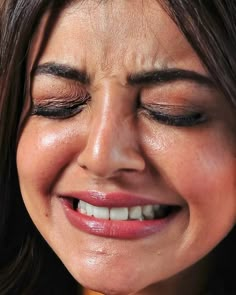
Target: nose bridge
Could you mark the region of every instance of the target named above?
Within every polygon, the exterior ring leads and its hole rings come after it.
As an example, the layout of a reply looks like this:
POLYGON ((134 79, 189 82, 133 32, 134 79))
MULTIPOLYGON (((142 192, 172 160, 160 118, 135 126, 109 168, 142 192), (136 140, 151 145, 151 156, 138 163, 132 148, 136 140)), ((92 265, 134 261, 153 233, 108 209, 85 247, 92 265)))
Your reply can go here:
POLYGON ((138 145, 135 128, 135 119, 132 104, 129 97, 127 95, 127 90, 117 89, 114 86, 110 88, 96 93, 96 97, 94 97, 94 107, 92 110, 92 119, 88 129, 86 145, 78 157, 78 161, 80 166, 99 176, 106 176, 113 175, 115 172, 123 170, 127 171, 128 170, 143 169, 144 164, 138 152, 138 145))
POLYGON ((124 132, 124 126, 121 119, 123 117, 120 110, 116 107, 114 108, 110 105, 105 108, 100 110, 101 113, 95 117, 90 130, 87 145, 87 149, 89 149, 92 156, 98 160, 102 157, 105 159, 109 159, 113 155, 119 151, 125 148, 123 140, 125 135, 128 131, 129 127, 127 126, 126 132, 124 132))

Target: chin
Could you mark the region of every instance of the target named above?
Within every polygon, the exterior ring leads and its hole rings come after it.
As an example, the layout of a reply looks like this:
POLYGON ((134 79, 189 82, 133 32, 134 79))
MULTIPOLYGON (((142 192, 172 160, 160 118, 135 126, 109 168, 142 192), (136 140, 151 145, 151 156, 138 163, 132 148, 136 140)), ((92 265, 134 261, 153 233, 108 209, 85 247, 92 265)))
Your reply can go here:
POLYGON ((77 281, 84 287, 95 291, 103 294, 116 295, 122 295, 135 294, 144 289, 149 285, 149 282, 145 282, 145 276, 140 276, 139 272, 133 270, 132 272, 128 267, 124 266, 120 269, 116 267, 111 269, 108 265, 107 270, 105 267, 101 267, 97 264, 92 264, 95 262, 91 260, 87 262, 90 265, 77 264, 81 266, 75 268, 73 264, 70 269, 68 268, 69 271, 75 279, 77 281))
POLYGON ((138 294, 139 291, 142 291, 133 287, 135 286, 124 284, 119 285, 116 283, 107 283, 101 282, 96 281, 95 284, 89 282, 89 284, 81 284, 85 287, 89 289, 103 294, 110 295, 121 295, 138 294))

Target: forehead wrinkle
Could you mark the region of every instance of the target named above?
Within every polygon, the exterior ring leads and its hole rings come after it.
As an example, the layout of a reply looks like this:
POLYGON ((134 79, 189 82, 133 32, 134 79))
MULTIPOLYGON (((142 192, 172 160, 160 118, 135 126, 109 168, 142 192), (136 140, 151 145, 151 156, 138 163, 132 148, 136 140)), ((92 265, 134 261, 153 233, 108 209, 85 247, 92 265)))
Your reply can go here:
MULTIPOLYGON (((145 6, 141 0, 137 8, 131 5, 130 9, 127 8, 127 3, 129 6, 129 1, 125 1, 119 0, 119 2, 109 1, 91 1, 83 1, 78 3, 80 3, 79 7, 75 6, 72 6, 72 11, 70 7, 70 13, 71 15, 78 10, 81 12, 80 17, 82 20, 88 23, 89 22, 88 30, 94 33, 97 37, 97 41, 104 43, 104 41, 109 44, 113 45, 116 40, 133 39, 145 38, 150 30, 149 18, 150 10, 148 3, 152 3, 153 1, 145 1, 145 6), (86 4, 84 8, 82 4, 86 4), (137 18, 138 20, 138 26, 137 23, 137 18), (145 18, 145 13, 147 15, 145 18), (114 3, 116 4, 114 7, 114 3)), ((154 0, 155 4, 157 2, 154 0)), ((151 13, 153 14, 153 10, 151 13)))
MULTIPOLYGON (((127 1, 91 1, 80 1, 73 5, 67 8, 61 13, 59 21, 55 29, 57 38, 60 40, 63 30, 68 39, 74 40, 68 55, 68 45, 64 41, 60 43, 60 49, 54 49, 58 55, 60 61, 71 64, 75 64, 79 68, 89 73, 92 80, 97 79, 101 79, 105 76, 118 77, 124 85, 124 80, 130 74, 141 71, 149 71, 167 67, 184 57, 186 60, 186 52, 180 48, 188 48, 181 34, 169 18, 162 15, 158 16, 159 5, 150 6, 146 3, 156 3, 156 0, 145 2, 141 1, 143 12, 134 5, 134 9, 130 12, 128 8, 131 2, 127 1), (162 29, 170 24, 175 33, 175 38, 172 42, 172 34, 163 34, 162 29), (126 7, 126 12, 119 8, 126 7), (169 47, 170 42, 175 43, 169 47), (176 55, 176 50, 181 53, 176 55), (157 14, 158 17, 153 17, 157 14)), ((52 41, 48 56, 46 53, 46 59, 54 55, 53 48, 54 41, 52 41)))
POLYGON ((136 67, 138 72, 138 70, 149 70, 160 66, 161 63, 159 59, 159 48, 157 39, 153 40, 147 36, 152 33, 147 32, 148 26, 142 22, 142 28, 137 29, 131 36, 129 28, 126 33, 122 26, 125 25, 118 24, 118 27, 116 33, 112 34, 110 32, 106 33, 109 36, 104 36, 100 38, 96 38, 94 41, 94 47, 96 47, 96 52, 99 57, 99 61, 96 65, 96 68, 103 72, 111 72, 111 76, 114 70, 118 67, 122 67, 128 70, 132 67, 136 67), (148 39, 148 47, 146 41, 148 39))
POLYGON ((158 50, 156 50, 155 54, 146 55, 145 53, 136 51, 132 48, 128 49, 120 50, 114 54, 109 54, 109 57, 104 57, 104 62, 98 62, 96 67, 96 71, 93 76, 93 83, 98 84, 96 83, 104 79, 115 79, 119 80, 122 85, 127 85, 127 79, 130 74, 134 74, 140 72, 147 71, 151 71, 166 68, 166 63, 158 59, 158 50))

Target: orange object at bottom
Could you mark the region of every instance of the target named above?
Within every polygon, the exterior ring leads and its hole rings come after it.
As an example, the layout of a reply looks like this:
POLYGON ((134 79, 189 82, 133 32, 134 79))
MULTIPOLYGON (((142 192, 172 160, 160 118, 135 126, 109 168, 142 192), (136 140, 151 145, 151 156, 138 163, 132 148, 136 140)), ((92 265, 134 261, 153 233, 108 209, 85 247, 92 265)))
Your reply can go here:
POLYGON ((88 289, 84 289, 83 295, 104 295, 102 294, 88 289))

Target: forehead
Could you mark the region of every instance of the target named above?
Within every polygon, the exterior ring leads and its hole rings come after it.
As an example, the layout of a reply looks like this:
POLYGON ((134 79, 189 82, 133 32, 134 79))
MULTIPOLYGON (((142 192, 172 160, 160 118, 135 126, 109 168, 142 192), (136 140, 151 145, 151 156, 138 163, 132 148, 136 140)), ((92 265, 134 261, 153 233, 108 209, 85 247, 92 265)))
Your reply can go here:
MULTIPOLYGON (((122 0, 116 1, 110 0, 102 1, 87 0, 83 1, 75 1, 60 12, 56 19, 48 41, 40 58, 40 63, 56 61, 77 67, 87 72, 92 76, 97 72, 102 73, 108 72, 112 75, 121 71, 132 72, 170 67, 175 67, 190 68, 204 73, 202 66, 195 53, 172 20, 167 14, 156 0, 122 0)), ((39 32, 36 39, 41 37, 39 32)))

